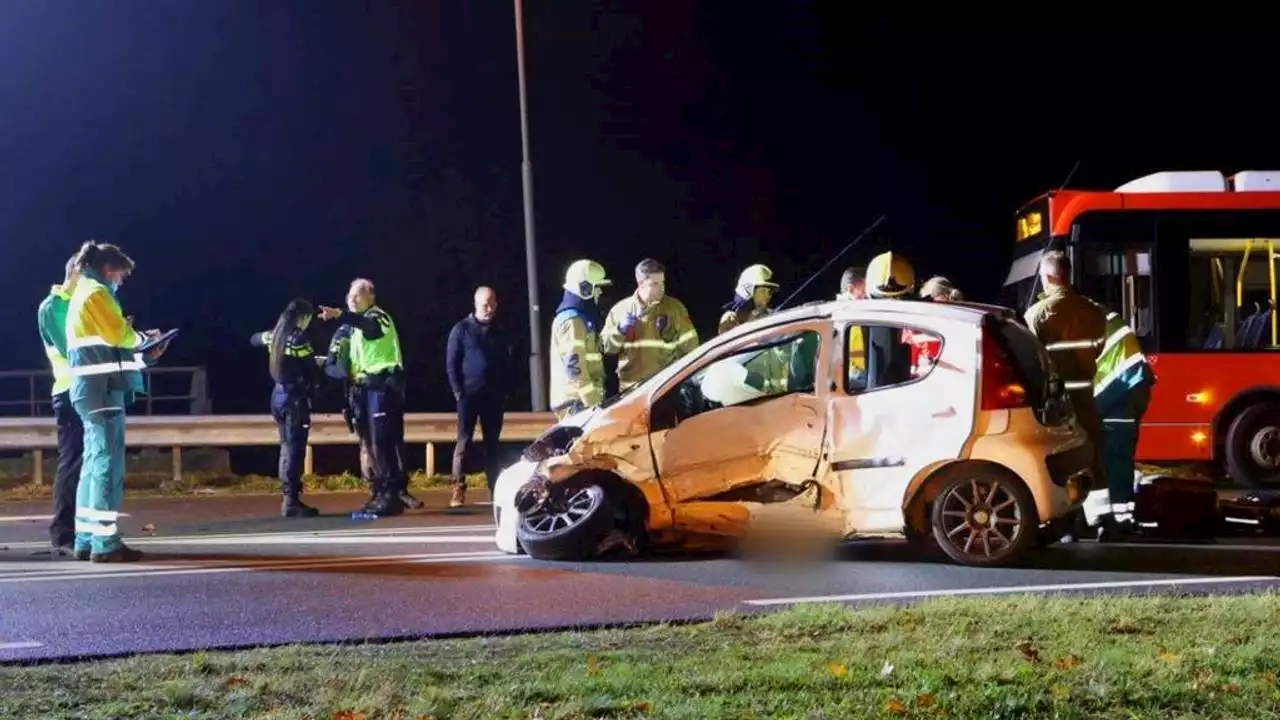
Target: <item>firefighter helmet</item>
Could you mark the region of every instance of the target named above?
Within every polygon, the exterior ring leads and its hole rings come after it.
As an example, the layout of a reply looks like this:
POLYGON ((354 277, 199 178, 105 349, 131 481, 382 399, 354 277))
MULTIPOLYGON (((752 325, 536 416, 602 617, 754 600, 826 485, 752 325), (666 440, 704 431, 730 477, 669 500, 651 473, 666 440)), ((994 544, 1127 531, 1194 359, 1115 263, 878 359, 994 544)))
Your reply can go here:
POLYGON ((607 279, 605 270, 599 263, 586 259, 582 259, 571 264, 566 272, 563 288, 583 299, 599 299, 601 292, 601 288, 611 285, 612 281, 607 279))
POLYGON ((867 294, 874 298, 894 298, 903 296, 911 292, 915 286, 915 276, 913 267, 907 259, 890 251, 876 256, 868 265, 866 275, 867 294))
POLYGON ((779 288, 779 285, 771 280, 773 274, 770 268, 762 264, 756 264, 747 268, 740 274, 735 291, 738 296, 747 299, 751 298, 757 287, 779 288))

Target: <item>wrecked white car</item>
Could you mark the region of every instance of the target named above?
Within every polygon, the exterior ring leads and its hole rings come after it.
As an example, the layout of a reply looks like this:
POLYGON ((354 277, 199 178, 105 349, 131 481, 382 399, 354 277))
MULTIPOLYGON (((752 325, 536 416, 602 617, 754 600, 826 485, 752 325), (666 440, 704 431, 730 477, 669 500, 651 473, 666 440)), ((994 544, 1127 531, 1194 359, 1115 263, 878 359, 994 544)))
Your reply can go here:
POLYGON ((544 433, 495 483, 494 509, 499 549, 551 560, 584 560, 618 548, 729 546, 763 526, 790 528, 838 541, 895 535, 937 544, 955 563, 980 566, 1007 564, 1067 523, 1093 485, 1094 450, 1074 417, 1041 344, 1003 308, 966 303, 942 304, 895 299, 809 304, 752 321, 715 338, 630 391, 567 419, 544 433))

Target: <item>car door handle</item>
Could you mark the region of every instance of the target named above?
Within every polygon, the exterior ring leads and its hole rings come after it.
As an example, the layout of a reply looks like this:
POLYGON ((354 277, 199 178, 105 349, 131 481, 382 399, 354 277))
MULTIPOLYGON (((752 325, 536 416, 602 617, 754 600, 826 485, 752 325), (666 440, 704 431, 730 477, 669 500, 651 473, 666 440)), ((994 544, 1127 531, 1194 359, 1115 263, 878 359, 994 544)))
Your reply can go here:
POLYGON ((949 406, 944 409, 931 413, 931 417, 936 418, 945 418, 954 417, 956 414, 955 407, 949 406))

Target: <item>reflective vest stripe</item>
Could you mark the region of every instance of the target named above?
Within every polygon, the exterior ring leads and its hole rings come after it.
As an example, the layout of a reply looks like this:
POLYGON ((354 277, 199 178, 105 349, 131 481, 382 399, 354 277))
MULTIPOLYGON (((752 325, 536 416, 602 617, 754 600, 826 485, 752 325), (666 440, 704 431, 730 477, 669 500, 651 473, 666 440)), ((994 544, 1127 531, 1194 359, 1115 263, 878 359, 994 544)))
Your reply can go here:
POLYGON ((1060 341, 1044 345, 1046 349, 1051 352, 1065 350, 1095 349, 1102 344, 1102 340, 1076 340, 1072 341, 1060 341))
POLYGON ((1119 364, 1113 368, 1100 380, 1095 383, 1095 389, 1094 394, 1098 395, 1105 391, 1109 385, 1135 366, 1145 362, 1145 358, 1142 354, 1138 353, 1127 357, 1119 364))
POLYGON ((78 366, 69 368, 69 376, 74 377, 81 377, 101 375, 125 371, 140 371, 146 368, 146 364, 138 360, 115 362, 107 364, 102 364, 78 366))

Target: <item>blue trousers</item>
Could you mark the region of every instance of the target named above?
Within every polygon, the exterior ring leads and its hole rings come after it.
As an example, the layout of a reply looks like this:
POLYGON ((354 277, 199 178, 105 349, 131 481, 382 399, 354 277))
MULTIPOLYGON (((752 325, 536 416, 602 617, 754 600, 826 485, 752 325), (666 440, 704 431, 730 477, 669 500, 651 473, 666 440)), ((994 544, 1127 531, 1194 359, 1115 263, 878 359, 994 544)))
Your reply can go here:
POLYGON ((277 386, 273 393, 271 401, 271 412, 277 424, 281 445, 278 470, 282 493, 286 497, 296 498, 302 490, 302 478, 306 447, 308 443, 310 423, 310 398, 296 394, 292 394, 277 386))
POLYGON ((75 522, 75 548, 101 554, 119 549, 123 544, 118 524, 125 474, 125 425, 124 392, 114 391, 107 393, 100 410, 89 410, 84 403, 76 402, 75 407, 84 427, 84 451, 76 497, 75 522))

